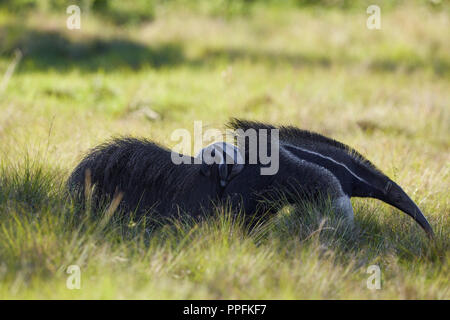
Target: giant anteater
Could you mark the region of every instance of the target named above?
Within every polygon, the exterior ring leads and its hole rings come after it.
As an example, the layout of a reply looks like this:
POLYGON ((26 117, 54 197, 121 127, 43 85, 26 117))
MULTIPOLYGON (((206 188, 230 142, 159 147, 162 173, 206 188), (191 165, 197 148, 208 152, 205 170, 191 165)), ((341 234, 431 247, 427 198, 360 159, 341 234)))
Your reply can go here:
MULTIPOLYGON (((165 216, 171 216, 179 212, 186 212, 193 216, 211 213, 214 207, 228 202, 234 210, 241 210, 247 215, 255 215, 274 209, 266 200, 276 201, 282 198, 290 202, 320 199, 324 195, 330 198, 336 211, 350 221, 354 218, 350 197, 372 197, 383 201, 399 209, 409 215, 426 231, 429 236, 433 236, 432 228, 418 207, 400 187, 355 150, 339 142, 316 133, 299 129, 295 127, 277 127, 262 123, 233 119, 227 126, 235 130, 238 146, 231 148, 231 162, 222 160, 230 156, 230 152, 225 153, 225 144, 215 144, 204 149, 220 155, 221 162, 189 164, 195 159, 185 155, 188 163, 174 164, 171 157, 171 151, 148 140, 131 138, 117 139, 94 148, 80 163, 69 178, 68 185, 70 190, 78 199, 84 200, 86 176, 92 182, 94 202, 102 198, 111 199, 115 194, 122 193, 121 208, 126 211, 135 211, 139 213, 151 212, 165 216), (249 130, 270 132, 274 129, 278 130, 279 168, 275 175, 261 175, 261 162, 249 163, 248 142, 243 134, 249 130), (237 150, 244 150, 242 156, 237 150)), ((272 140, 266 139, 267 144, 272 140)))

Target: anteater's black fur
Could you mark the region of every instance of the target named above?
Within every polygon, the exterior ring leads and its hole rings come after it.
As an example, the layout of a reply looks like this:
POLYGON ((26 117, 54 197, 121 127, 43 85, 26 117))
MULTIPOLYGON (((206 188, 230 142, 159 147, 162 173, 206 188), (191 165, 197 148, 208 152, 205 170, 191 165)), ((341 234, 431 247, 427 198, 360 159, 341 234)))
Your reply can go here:
POLYGON ((223 188, 219 184, 217 165, 212 165, 211 174, 207 176, 201 173, 200 164, 187 164, 175 165, 171 158, 171 151, 145 139, 124 138, 116 139, 95 148, 80 163, 69 178, 68 186, 72 194, 80 201, 84 201, 86 178, 87 172, 93 187, 93 202, 98 203, 100 199, 111 199, 116 195, 122 193, 121 208, 125 211, 135 211, 139 213, 151 212, 165 216, 171 216, 180 212, 186 212, 193 216, 214 212, 214 206, 229 202, 234 210, 241 210, 249 216, 274 209, 266 200, 276 201, 282 199, 292 202, 304 199, 313 200, 330 197, 345 214, 353 216, 349 197, 373 197, 395 206, 412 217, 432 236, 433 231, 420 210, 402 189, 354 149, 332 139, 293 127, 275 127, 271 125, 234 119, 227 125, 234 129, 279 129, 279 171, 274 175, 260 175, 261 164, 245 164, 241 172, 223 188))
POLYGON ((191 215, 198 215, 205 209, 210 210, 219 193, 217 175, 213 174, 209 177, 200 174, 200 164, 186 164, 174 165, 171 159, 171 151, 152 142, 144 139, 126 138, 118 138, 94 148, 80 163, 69 178, 68 185, 73 195, 80 200, 84 200, 86 179, 91 181, 93 193, 92 198, 94 203, 98 204, 100 200, 107 201, 123 192, 123 196, 120 206, 122 210, 140 213, 151 212, 163 215, 171 215, 188 210, 191 215))

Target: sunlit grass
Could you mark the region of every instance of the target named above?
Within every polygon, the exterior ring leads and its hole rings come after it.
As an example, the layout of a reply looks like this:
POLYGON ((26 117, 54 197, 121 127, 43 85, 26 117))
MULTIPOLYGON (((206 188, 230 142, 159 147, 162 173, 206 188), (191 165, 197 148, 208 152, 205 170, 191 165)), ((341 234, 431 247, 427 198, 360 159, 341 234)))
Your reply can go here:
POLYGON ((155 21, 117 26, 94 15, 85 17, 81 31, 65 30, 65 15, 34 13, 22 24, 2 10, 0 18, 0 72, 2 76, 12 60, 14 49, 22 48, 24 56, 0 98, 0 298, 219 298, 277 299, 318 298, 449 299, 449 200, 450 48, 446 33, 450 23, 447 8, 437 10, 414 3, 382 11, 382 30, 373 32, 365 28, 366 11, 311 8, 304 9, 256 7, 251 14, 226 17, 178 9, 162 10, 156 8, 155 21), (187 219, 159 222, 140 220, 116 212, 102 224, 97 223, 106 215, 77 209, 66 196, 64 183, 71 170, 89 148, 115 135, 143 136, 171 146, 170 134, 174 129, 183 128, 193 131, 193 120, 202 120, 205 128, 221 128, 231 116, 294 125, 326 134, 355 147, 402 186, 427 216, 437 235, 432 244, 408 216, 375 200, 354 199, 356 228, 348 231, 327 207, 315 208, 306 204, 284 207, 278 214, 249 231, 241 217, 231 216, 226 210, 216 212, 200 223, 187 219), (373 291, 366 288, 367 266, 378 264, 382 272, 382 290, 373 291), (67 266, 78 264, 82 272, 82 289, 73 291, 66 288, 67 266), (148 116, 148 109, 156 113, 157 117, 148 116))

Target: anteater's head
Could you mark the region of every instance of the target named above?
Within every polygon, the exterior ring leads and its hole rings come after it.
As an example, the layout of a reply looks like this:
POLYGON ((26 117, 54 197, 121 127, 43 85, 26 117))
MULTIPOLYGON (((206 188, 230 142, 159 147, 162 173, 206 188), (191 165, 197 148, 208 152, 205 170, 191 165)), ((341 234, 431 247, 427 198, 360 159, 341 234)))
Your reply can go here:
POLYGON ((382 195, 379 199, 399 209, 413 218, 426 232, 429 237, 433 237, 434 235, 432 228, 423 214, 416 204, 412 200, 401 187, 391 180, 390 179, 386 184, 382 195))

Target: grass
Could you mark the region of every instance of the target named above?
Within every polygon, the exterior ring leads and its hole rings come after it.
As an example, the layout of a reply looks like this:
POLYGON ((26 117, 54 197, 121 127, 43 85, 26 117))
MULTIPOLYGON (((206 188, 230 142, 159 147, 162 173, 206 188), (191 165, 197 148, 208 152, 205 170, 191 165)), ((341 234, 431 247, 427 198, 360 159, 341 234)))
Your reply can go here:
POLYGON ((372 31, 365 28, 366 10, 311 7, 304 8, 257 6, 247 14, 224 17, 177 6, 156 6, 153 21, 118 26, 109 19, 94 15, 82 16, 82 30, 72 31, 65 29, 65 16, 57 13, 31 12, 21 21, 7 11, 0 11, 0 74, 5 73, 19 47, 23 55, 0 98, 0 298, 89 299, 93 298, 302 299, 449 299, 449 210, 450 44, 443 30, 449 30, 449 8, 443 4, 438 9, 416 2, 382 9, 382 30, 372 31), (119 212, 79 212, 66 196, 63 183, 86 150, 115 135, 143 136, 174 147, 169 135, 177 127, 192 131, 194 120, 202 120, 205 128, 220 128, 232 116, 293 125, 321 132, 355 147, 403 187, 423 211, 436 231, 436 241, 431 243, 408 216, 376 200, 354 199, 356 230, 346 230, 325 205, 314 209, 307 204, 285 208, 252 231, 245 228, 241 217, 233 218, 226 210, 216 212, 200 224, 187 220, 150 222, 121 216, 119 212), (382 276, 382 290, 367 290, 367 267, 379 264, 382 276), (66 286, 68 265, 81 267, 81 290, 69 290, 66 286))

